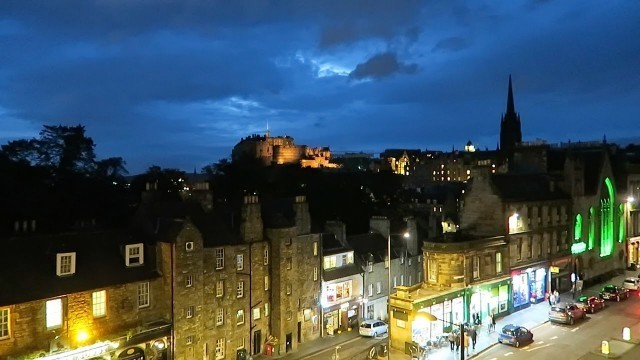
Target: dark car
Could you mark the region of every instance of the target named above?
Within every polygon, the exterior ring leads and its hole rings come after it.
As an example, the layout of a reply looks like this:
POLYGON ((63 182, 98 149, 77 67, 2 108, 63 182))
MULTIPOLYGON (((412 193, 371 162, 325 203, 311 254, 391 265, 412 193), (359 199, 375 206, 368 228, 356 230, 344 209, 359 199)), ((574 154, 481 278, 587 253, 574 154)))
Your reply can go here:
POLYGON ((588 313, 592 314, 600 310, 604 309, 605 305, 605 301, 601 297, 591 296, 581 296, 578 300, 576 304, 588 313))
POLYGON ((605 300, 612 300, 619 301, 627 299, 629 296, 628 290, 618 286, 612 285, 607 285, 601 289, 600 294, 605 300))
POLYGON ((510 324, 503 327, 499 335, 498 341, 501 343, 508 344, 518 347, 524 343, 528 343, 533 341, 533 334, 527 328, 516 325, 510 324))

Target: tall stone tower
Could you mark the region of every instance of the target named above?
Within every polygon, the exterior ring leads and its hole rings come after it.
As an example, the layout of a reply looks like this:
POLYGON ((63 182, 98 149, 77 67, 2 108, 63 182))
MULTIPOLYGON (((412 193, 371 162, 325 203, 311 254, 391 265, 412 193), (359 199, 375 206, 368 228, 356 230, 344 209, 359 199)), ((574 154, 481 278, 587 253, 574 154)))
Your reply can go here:
POLYGON ((502 115, 500 127, 500 151, 509 158, 512 155, 516 145, 517 144, 522 142, 521 122, 519 114, 515 110, 514 100, 512 86, 511 74, 509 78, 507 105, 506 113, 502 115))

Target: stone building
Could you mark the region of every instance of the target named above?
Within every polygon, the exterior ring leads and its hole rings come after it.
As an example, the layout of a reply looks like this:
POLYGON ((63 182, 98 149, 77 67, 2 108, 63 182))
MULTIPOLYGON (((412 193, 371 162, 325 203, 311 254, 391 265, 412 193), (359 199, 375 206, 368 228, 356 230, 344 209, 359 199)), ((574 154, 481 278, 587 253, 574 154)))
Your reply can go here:
POLYGON ((165 291, 163 274, 169 273, 157 256, 157 248, 153 244, 144 242, 138 234, 125 229, 111 230, 85 228, 77 231, 56 235, 35 234, 21 229, 19 233, 1 240, 7 255, 3 261, 3 271, 0 283, 0 359, 21 359, 25 358, 56 359, 64 352, 71 351, 83 358, 103 356, 119 360, 131 355, 167 359, 167 348, 171 342, 170 295, 165 291))

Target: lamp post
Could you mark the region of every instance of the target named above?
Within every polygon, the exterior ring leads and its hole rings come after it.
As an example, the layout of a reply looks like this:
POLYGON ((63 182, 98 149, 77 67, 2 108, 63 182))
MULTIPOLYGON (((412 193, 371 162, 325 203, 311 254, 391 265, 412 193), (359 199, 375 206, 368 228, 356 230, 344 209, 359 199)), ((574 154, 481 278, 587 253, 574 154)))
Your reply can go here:
MULTIPOLYGON (((634 202, 635 202, 635 198, 632 196, 628 196, 626 200, 625 209, 625 244, 627 248, 626 250, 627 256, 627 262, 626 266, 629 267, 631 263, 631 259, 628 258, 631 254, 631 245, 630 241, 631 235, 630 237, 631 207, 634 202)), ((636 260, 638 255, 634 253, 633 256, 633 261, 637 266, 636 260)))
POLYGON ((465 348, 464 343, 465 341, 464 336, 465 338, 464 331, 464 323, 460 323, 459 325, 455 325, 455 324, 446 320, 440 319, 429 313, 424 312, 426 313, 419 314, 420 317, 424 317, 427 321, 432 322, 437 321, 441 321, 446 324, 453 326, 458 326, 461 328, 459 329, 461 338, 460 344, 460 359, 463 360, 465 359, 465 354, 464 356, 466 346, 465 348))
POLYGON ((388 304, 387 308, 388 316, 387 323, 388 321, 387 333, 389 341, 388 357, 390 360, 392 338, 391 337, 391 330, 392 326, 391 321, 391 296, 392 292, 391 271, 391 235, 402 235, 405 239, 410 237, 410 234, 407 232, 400 234, 393 234, 389 233, 387 241, 387 250, 388 272, 388 304))

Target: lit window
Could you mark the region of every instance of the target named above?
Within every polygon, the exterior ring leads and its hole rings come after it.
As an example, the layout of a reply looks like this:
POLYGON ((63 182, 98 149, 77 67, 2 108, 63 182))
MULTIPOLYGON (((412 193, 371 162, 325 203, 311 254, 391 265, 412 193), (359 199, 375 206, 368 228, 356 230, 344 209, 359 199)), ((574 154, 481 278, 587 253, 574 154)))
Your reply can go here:
POLYGON ((269 316, 270 310, 269 303, 265 303, 264 306, 264 314, 265 316, 269 316))
POLYGON ((238 271, 242 271, 244 268, 244 258, 243 254, 237 254, 236 257, 236 270, 238 271))
POLYGON ((473 256, 472 260, 473 264, 473 278, 476 279, 480 277, 480 273, 479 275, 480 269, 480 257, 478 256, 473 256))
POLYGON ((367 265, 368 269, 369 272, 373 272, 373 262, 371 261, 369 261, 367 265))
POLYGON ((194 315, 194 306, 188 306, 186 312, 186 318, 192 318, 194 315))
POLYGON ((224 268, 224 248, 216 248, 215 251, 216 265, 216 269, 219 270, 224 268))
POLYGON ((49 329, 62 327, 62 299, 59 298, 57 299, 50 300, 46 302, 46 327, 49 329))
POLYGON ((502 255, 499 251, 495 256, 496 268, 496 273, 501 273, 502 271, 502 255))
POLYGON ((57 272, 56 271, 57 276, 71 275, 75 273, 75 266, 76 252, 70 253, 61 253, 57 254, 57 264, 56 268, 57 272))
POLYGON ((92 293, 92 305, 93 317, 102 317, 106 315, 106 290, 97 291, 92 293))
POLYGON ((369 284, 368 287, 368 296, 372 296, 373 294, 373 284, 369 284))
POLYGON ((132 244, 125 246, 126 260, 126 266, 138 266, 144 264, 144 259, 143 244, 132 244))
POLYGON ((429 282, 438 282, 438 263, 436 259, 429 258, 427 263, 428 279, 429 282))
POLYGON ((269 286, 270 280, 269 282, 269 277, 270 276, 266 275, 264 277, 264 288, 265 290, 269 290, 269 286))
POLYGON ((150 287, 149 282, 145 282, 138 285, 138 306, 139 308, 148 307, 150 304, 150 287))
POLYGON ((224 294, 224 280, 218 280, 216 284, 216 297, 222 297, 224 294))
POLYGON ((313 280, 316 281, 318 280, 318 267, 314 267, 313 272, 313 280))
POLYGON ((223 325, 224 321, 224 309, 222 308, 218 308, 216 314, 216 325, 218 326, 223 325))
POLYGON ((237 283, 237 294, 236 292, 237 298, 242 298, 244 295, 244 283, 245 282, 241 281, 237 283))
POLYGON ((194 340, 194 336, 192 335, 190 335, 186 337, 185 342, 188 346, 189 345, 193 344, 194 340))
POLYGON ((215 357, 215 359, 218 360, 224 359, 225 355, 225 338, 220 338, 216 340, 215 357))
POLYGON ((244 323, 245 319, 244 318, 244 309, 243 311, 242 309, 237 311, 236 320, 237 325, 245 324, 244 323))
POLYGON ((187 275, 185 282, 185 286, 188 287, 194 286, 193 285, 193 276, 191 275, 187 275))
POLYGON ((316 256, 318 255, 318 243, 316 240, 313 244, 313 255, 316 256))
POLYGON ((292 268, 292 260, 290 257, 286 259, 286 268, 287 270, 291 270, 292 268))
POLYGON ((382 289, 382 284, 381 282, 377 282, 376 285, 376 293, 379 294, 381 293, 382 289))
POLYGON ((261 315, 260 309, 261 308, 257 307, 252 310, 253 312, 253 319, 256 320, 260 319, 261 315))
POLYGON ((10 337, 10 312, 9 308, 3 308, 1 309, 0 310, 0 339, 5 339, 10 337))

